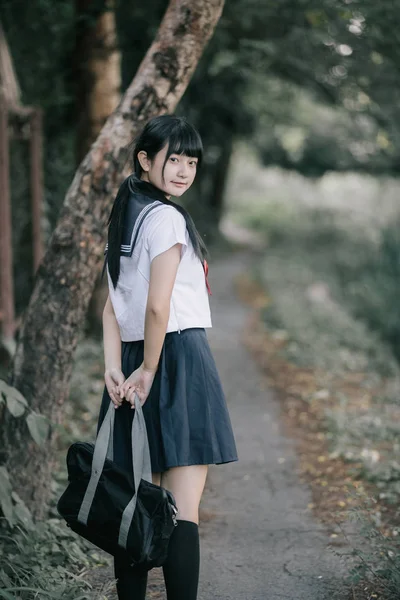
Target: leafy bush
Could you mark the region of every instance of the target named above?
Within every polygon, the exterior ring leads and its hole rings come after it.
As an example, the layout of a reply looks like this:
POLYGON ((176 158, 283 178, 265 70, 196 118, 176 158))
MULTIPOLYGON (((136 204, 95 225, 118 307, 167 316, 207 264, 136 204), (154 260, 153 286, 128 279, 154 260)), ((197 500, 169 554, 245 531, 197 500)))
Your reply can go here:
MULTIPOLYGON (((35 523, 27 506, 12 488, 12 480, 4 464, 0 469, 0 508, 3 516, 0 520, 0 599, 9 600, 32 600, 38 598, 49 598, 60 600, 97 600, 107 597, 93 590, 91 584, 83 579, 84 569, 104 561, 83 538, 79 538, 57 517, 53 506, 53 516, 45 521, 35 523)), ((40 445, 48 437, 48 421, 41 415, 30 410, 26 401, 19 391, 0 380, 0 404, 4 404, 13 417, 25 419, 33 440, 40 445)), ((52 487, 59 493, 55 480, 52 487)))
POLYGON ((358 261, 336 261, 336 268, 346 301, 356 317, 361 319, 390 346, 394 355, 400 362, 400 312, 399 308, 400 286, 400 219, 381 229, 378 245, 364 244, 356 254, 358 261))
POLYGON ((77 541, 76 535, 71 531, 58 518, 51 518, 27 528, 20 524, 11 528, 4 518, 0 522, 0 598, 7 600, 29 600, 39 598, 51 598, 59 600, 92 600, 104 597, 94 593, 91 585, 83 579, 84 569, 99 562, 99 556, 90 552, 93 548, 82 540, 77 541))
POLYGON ((363 582, 358 598, 366 598, 364 582, 371 578, 373 590, 379 589, 379 598, 398 600, 400 585, 400 528, 381 525, 383 521, 395 523, 399 521, 398 503, 400 495, 399 435, 400 431, 400 314, 398 299, 400 295, 400 239, 398 202, 393 194, 398 182, 390 182, 390 195, 383 181, 352 179, 348 190, 340 177, 323 178, 330 187, 329 194, 324 196, 323 180, 311 183, 289 173, 286 181, 273 170, 252 174, 252 180, 265 184, 254 204, 248 197, 232 209, 233 216, 264 234, 267 243, 264 255, 256 266, 258 281, 267 288, 269 302, 262 315, 271 336, 284 341, 280 351, 287 359, 313 371, 324 395, 317 399, 325 416, 326 434, 332 459, 338 457, 351 462, 352 476, 372 482, 377 497, 387 511, 380 514, 377 505, 355 510, 354 515, 363 524, 362 535, 349 539, 355 546, 351 562, 353 583, 363 582))
MULTIPOLYGON (((396 527, 389 528, 382 526, 382 516, 376 503, 373 499, 362 500, 358 498, 357 507, 350 512, 351 519, 357 523, 359 533, 365 542, 362 548, 354 546, 354 542, 349 539, 347 540, 352 550, 352 564, 350 572, 351 579, 354 584, 361 582, 372 581, 374 589, 380 592, 369 597, 374 598, 378 597, 387 600, 398 600, 400 585, 400 529, 396 527)), ((360 542, 357 546, 361 546, 360 542)))

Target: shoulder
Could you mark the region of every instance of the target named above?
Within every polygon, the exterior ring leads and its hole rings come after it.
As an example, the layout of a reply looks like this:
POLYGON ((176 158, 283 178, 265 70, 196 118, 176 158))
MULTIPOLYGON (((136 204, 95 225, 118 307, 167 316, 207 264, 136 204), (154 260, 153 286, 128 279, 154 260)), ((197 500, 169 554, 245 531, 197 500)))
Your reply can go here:
POLYGON ((145 246, 149 252, 151 261, 156 256, 178 243, 182 245, 182 256, 188 243, 188 239, 185 218, 175 207, 167 205, 163 205, 152 210, 145 219, 146 222, 144 232, 145 246))
POLYGON ((174 206, 167 205, 156 206, 153 210, 152 209, 146 217, 144 222, 144 226, 147 233, 150 233, 153 229, 175 227, 186 229, 186 222, 184 217, 174 206))

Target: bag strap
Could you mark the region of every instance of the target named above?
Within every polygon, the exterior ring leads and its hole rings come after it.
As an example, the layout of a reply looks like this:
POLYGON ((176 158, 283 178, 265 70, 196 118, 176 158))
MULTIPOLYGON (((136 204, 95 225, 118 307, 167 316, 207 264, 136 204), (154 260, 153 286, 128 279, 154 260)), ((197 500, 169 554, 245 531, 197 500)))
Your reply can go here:
POLYGON ((114 426, 115 410, 110 402, 110 405, 97 436, 92 462, 91 475, 77 518, 80 523, 87 525, 88 517, 95 493, 103 468, 106 457, 111 445, 109 442, 111 438, 111 429, 112 431, 114 426))
POLYGON ((122 515, 118 543, 121 547, 126 548, 129 530, 134 514, 137 503, 138 494, 141 478, 152 483, 150 456, 149 448, 146 425, 141 404, 137 395, 135 393, 135 416, 132 425, 131 435, 132 437, 132 456, 135 492, 131 500, 126 507, 122 515))
MULTIPOLYGON (((142 408, 139 398, 135 394, 135 414, 133 419, 131 432, 133 473, 135 489, 135 493, 123 512, 121 522, 118 542, 122 547, 126 548, 128 534, 133 517, 137 502, 137 496, 141 479, 152 482, 150 456, 146 426, 142 408)), ((97 436, 93 455, 91 475, 78 515, 78 522, 86 525, 97 487, 104 465, 106 457, 112 459, 112 447, 115 413, 115 409, 111 401, 97 436)))

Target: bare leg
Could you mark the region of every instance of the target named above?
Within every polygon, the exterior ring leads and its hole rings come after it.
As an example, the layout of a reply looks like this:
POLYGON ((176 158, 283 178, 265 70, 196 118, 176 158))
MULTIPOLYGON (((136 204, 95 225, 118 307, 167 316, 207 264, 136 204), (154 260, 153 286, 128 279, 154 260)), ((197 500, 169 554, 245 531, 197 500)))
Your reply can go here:
POLYGON ((161 484, 161 478, 162 474, 160 473, 152 473, 152 480, 153 484, 160 486, 161 484))
POLYGON ((162 474, 161 482, 163 487, 171 491, 175 498, 178 509, 178 524, 171 537, 169 544, 167 560, 163 566, 167 595, 167 600, 196 600, 198 584, 200 559, 198 525, 199 519, 199 506, 205 483, 208 469, 208 465, 194 465, 190 466, 172 468, 162 474))
POLYGON ((208 465, 190 465, 192 466, 176 467, 172 468, 162 474, 161 485, 174 494, 178 509, 178 519, 190 521, 199 524, 199 506, 206 480, 208 469, 208 465))

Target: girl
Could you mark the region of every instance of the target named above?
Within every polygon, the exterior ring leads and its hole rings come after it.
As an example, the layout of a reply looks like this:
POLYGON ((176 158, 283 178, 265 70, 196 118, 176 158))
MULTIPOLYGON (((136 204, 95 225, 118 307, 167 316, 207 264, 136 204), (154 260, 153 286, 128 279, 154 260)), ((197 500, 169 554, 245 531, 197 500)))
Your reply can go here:
MULTIPOLYGON (((177 503, 179 520, 170 540, 168 557, 163 570, 168 600, 196 600, 199 570, 199 505, 206 480, 208 465, 225 463, 237 460, 236 448, 225 400, 205 331, 211 324, 208 292, 206 249, 189 214, 179 205, 170 200, 171 195, 179 197, 192 185, 202 158, 202 143, 198 132, 183 118, 165 115, 153 119, 145 126, 133 151, 134 173, 124 181, 116 197, 109 220, 106 263, 109 291, 103 314, 105 369, 105 386, 99 419, 99 427, 111 400, 116 408, 114 436, 114 460, 126 469, 132 469, 130 432, 135 393, 141 401, 147 426, 154 483, 161 485, 172 492, 177 503)), ((119 600, 140 600, 145 598, 148 573, 115 559, 114 563, 119 600)))

